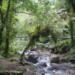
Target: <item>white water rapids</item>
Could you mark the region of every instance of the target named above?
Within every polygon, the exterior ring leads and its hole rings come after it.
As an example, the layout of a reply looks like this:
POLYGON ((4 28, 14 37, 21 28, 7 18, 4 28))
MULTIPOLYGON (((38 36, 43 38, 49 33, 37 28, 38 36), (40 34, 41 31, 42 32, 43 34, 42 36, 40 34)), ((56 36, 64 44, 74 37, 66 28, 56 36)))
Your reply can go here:
MULTIPOLYGON (((42 54, 44 53, 40 53, 36 51, 31 51, 29 50, 25 52, 26 57, 27 55, 30 56, 26 59, 28 62, 32 62, 34 66, 34 70, 36 73, 36 75, 75 75, 75 71, 74 73, 71 69, 68 68, 70 68, 70 64, 68 63, 64 63, 56 65, 58 66, 54 65, 53 64, 55 63, 51 63, 50 56, 46 53, 42 54), (68 71, 68 69, 69 69, 69 70, 68 71)), ((17 53, 22 54, 23 51, 20 51, 17 53)))

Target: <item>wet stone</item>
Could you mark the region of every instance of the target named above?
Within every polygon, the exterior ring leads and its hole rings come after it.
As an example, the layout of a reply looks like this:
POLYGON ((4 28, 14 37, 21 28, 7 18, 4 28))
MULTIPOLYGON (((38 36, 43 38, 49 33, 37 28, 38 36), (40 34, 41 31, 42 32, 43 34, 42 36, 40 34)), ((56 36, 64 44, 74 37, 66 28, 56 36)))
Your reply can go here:
POLYGON ((27 58, 29 59, 25 59, 28 61, 33 63, 37 63, 38 62, 37 59, 38 57, 33 56, 35 55, 31 55, 27 58))

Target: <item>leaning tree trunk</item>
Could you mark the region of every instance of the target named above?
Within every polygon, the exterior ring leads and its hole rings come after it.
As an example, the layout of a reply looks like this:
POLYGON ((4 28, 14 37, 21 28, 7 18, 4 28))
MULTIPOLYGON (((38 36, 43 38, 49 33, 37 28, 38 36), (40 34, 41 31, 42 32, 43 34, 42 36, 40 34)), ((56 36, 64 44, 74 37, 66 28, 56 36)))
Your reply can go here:
POLYGON ((21 55, 20 60, 20 64, 23 64, 24 55, 25 53, 28 49, 29 48, 31 47, 32 49, 33 47, 35 44, 35 43, 33 39, 33 37, 31 37, 26 47, 21 55))

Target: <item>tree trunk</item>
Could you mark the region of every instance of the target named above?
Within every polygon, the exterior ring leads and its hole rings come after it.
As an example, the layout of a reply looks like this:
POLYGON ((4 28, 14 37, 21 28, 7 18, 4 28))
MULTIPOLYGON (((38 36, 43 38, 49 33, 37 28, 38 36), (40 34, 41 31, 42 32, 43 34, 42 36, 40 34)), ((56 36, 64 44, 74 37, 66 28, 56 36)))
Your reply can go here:
POLYGON ((6 58, 9 52, 9 31, 7 27, 6 29, 6 39, 5 44, 6 42, 5 47, 5 49, 4 54, 6 58))
POLYGON ((73 31, 74 33, 74 25, 72 20, 70 20, 70 31, 71 41, 71 45, 73 48, 74 44, 74 38, 73 35, 74 37, 73 31))
POLYGON ((7 57, 8 56, 9 48, 9 25, 11 24, 7 23, 10 21, 8 21, 9 17, 10 5, 10 1, 12 0, 8 0, 8 5, 5 18, 4 21, 5 19, 5 25, 6 23, 5 27, 6 25, 6 36, 5 47, 4 56, 7 57))

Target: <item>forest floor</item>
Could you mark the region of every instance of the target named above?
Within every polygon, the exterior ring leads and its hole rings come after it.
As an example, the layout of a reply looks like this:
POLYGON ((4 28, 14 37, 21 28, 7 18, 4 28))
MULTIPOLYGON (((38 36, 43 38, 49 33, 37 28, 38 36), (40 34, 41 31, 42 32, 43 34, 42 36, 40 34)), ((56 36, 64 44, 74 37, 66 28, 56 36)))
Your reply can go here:
POLYGON ((6 59, 0 59, 0 72, 9 72, 7 71, 12 72, 21 72, 25 70, 25 67, 21 65, 17 62, 13 61, 10 61, 6 59))
MULTIPOLYGON (((15 56, 14 58, 6 59, 0 59, 0 75, 9 75, 13 74, 11 75, 15 74, 18 75, 16 74, 23 75, 24 75, 24 73, 27 75, 28 75, 27 72, 28 74, 27 69, 31 68, 30 67, 30 65, 24 65, 26 66, 19 64, 20 63, 14 60, 15 56)), ((30 75, 30 74, 29 73, 29 75, 30 75)))

